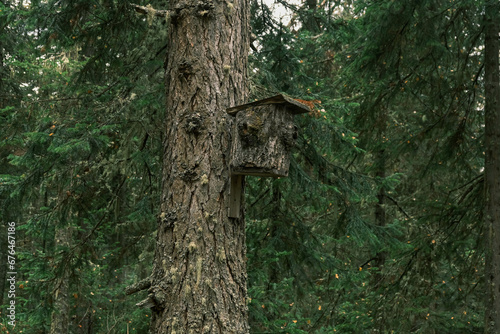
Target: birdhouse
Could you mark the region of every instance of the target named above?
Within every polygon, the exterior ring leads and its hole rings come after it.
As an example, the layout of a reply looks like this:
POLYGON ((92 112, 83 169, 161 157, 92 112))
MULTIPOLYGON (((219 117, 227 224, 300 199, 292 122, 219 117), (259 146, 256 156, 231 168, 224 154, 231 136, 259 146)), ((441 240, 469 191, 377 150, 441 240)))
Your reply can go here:
POLYGON ((242 197, 243 179, 244 175, 267 177, 283 177, 288 175, 291 149, 297 137, 297 129, 293 122, 294 115, 312 111, 308 106, 285 95, 278 95, 269 98, 238 106, 227 109, 227 113, 235 117, 231 147, 231 156, 230 160, 231 178, 229 217, 239 218, 242 197))
POLYGON ((290 162, 290 152, 297 136, 297 129, 293 122, 293 115, 312 111, 308 106, 284 95, 278 95, 269 98, 238 106, 227 109, 227 113, 236 117, 233 133, 230 166, 232 175, 248 175, 270 177, 282 177, 287 176, 290 162))

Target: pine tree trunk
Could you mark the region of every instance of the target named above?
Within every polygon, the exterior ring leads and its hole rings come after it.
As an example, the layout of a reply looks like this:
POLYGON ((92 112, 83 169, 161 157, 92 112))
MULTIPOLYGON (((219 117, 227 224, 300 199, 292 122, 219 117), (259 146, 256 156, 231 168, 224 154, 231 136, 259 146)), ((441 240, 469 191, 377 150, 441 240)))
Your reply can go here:
POLYGON ((500 333, 500 87, 499 64, 499 36, 500 28, 499 23, 498 6, 491 5, 486 10, 485 49, 485 155, 485 198, 486 202, 485 215, 485 225, 487 233, 486 244, 486 266, 485 270, 486 278, 485 332, 486 333, 500 333))
POLYGON ((161 209, 158 226, 156 250, 148 305, 153 311, 150 332, 155 334, 172 333, 248 333, 247 312, 245 228, 243 214, 237 219, 228 217, 230 178, 228 163, 233 118, 227 115, 225 109, 247 101, 246 71, 248 48, 249 10, 247 1, 176 0, 170 3, 171 12, 169 20, 169 44, 165 64, 166 106, 166 135, 163 160, 164 164, 161 209))
MULTIPOLYGON (((70 320, 69 289, 69 285, 68 264, 63 260, 58 263, 59 268, 55 268, 58 275, 55 280, 55 285, 53 293, 53 305, 54 309, 51 316, 51 323, 50 334, 63 334, 68 333, 70 320)), ((70 227, 57 228, 56 231, 55 240, 56 250, 60 247, 69 248, 72 239, 72 235, 70 227)))

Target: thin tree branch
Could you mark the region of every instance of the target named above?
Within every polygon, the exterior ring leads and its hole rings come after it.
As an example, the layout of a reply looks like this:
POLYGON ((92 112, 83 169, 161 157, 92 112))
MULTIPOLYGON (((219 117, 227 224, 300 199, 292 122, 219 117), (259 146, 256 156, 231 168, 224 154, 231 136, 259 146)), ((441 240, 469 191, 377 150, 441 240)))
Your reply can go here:
POLYGON ((406 217, 410 219, 411 218, 405 210, 400 206, 396 200, 391 197, 387 195, 385 195, 386 198, 390 200, 396 205, 400 212, 402 212, 406 217))
POLYGON ((134 293, 148 289, 151 287, 152 281, 151 277, 147 277, 147 278, 140 281, 130 286, 126 287, 125 291, 126 295, 130 295, 134 293))
POLYGON ((147 7, 134 4, 130 4, 134 9, 137 12, 141 14, 147 15, 151 15, 158 17, 165 18, 171 12, 168 10, 157 10, 153 8, 149 4, 147 7))

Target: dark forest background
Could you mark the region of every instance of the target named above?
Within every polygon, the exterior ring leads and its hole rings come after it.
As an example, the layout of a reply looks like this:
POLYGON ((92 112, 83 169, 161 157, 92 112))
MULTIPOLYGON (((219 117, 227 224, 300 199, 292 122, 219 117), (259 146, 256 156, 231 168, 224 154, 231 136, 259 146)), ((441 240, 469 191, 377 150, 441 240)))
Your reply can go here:
MULTIPOLYGON (((295 118, 300 132, 287 179, 247 177, 246 199, 249 312, 251 333, 483 333, 485 312, 485 252, 487 248, 485 224, 485 63, 485 10, 493 2, 480 0, 354 0, 252 1, 252 40, 249 71, 252 100, 283 93, 309 102, 314 111, 295 118)), ((151 274, 160 195, 162 156, 165 118, 163 64, 168 41, 165 18, 139 13, 127 2, 114 0, 28 1, 0 1, 0 146, 1 258, 7 258, 7 222, 16 222, 17 290, 17 327, 7 326, 7 265, 0 265, 0 333, 53 333, 57 321, 70 321, 70 333, 147 333, 150 312, 135 305, 146 297, 146 291, 127 297, 125 288, 151 274)), ((137 1, 136 5, 168 10, 167 0, 137 1)))

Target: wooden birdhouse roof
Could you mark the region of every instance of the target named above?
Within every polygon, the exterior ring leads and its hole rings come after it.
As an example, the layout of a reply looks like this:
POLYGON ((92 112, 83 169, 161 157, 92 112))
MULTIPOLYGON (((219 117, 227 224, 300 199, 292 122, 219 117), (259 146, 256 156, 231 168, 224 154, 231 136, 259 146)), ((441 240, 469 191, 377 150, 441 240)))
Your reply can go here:
POLYGON ((298 100, 292 98, 285 95, 280 94, 275 96, 264 99, 241 105, 229 108, 225 111, 230 115, 235 116, 238 112, 246 109, 252 107, 274 104, 278 104, 285 105, 290 112, 295 115, 296 114, 306 113, 311 111, 311 108, 307 105, 298 101, 298 100))

